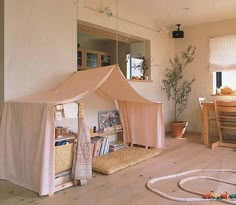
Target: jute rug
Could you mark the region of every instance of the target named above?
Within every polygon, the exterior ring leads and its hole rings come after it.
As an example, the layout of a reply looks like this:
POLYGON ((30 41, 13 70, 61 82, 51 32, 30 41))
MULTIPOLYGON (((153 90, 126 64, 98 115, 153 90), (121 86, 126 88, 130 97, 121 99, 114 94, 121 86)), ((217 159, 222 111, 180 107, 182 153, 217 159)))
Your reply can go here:
POLYGON ((93 171, 96 171, 105 174, 111 174, 118 171, 130 166, 134 165, 143 161, 151 158, 160 154, 161 150, 159 149, 148 149, 136 147, 127 147, 114 152, 109 153, 105 155, 99 156, 93 159, 92 163, 92 167, 93 171))

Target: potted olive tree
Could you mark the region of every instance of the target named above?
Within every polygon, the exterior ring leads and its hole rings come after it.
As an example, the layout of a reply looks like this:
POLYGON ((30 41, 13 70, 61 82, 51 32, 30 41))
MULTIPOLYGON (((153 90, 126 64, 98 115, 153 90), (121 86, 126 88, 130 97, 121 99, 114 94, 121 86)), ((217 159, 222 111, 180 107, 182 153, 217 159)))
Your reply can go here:
POLYGON ((192 89, 192 85, 195 80, 195 78, 194 78, 190 80, 185 80, 184 77, 184 72, 188 65, 194 60, 194 56, 196 48, 193 46, 189 45, 185 51, 181 52, 181 56, 176 56, 172 59, 169 60, 170 65, 171 66, 166 69, 165 77, 162 81, 162 85, 161 89, 166 92, 167 98, 168 100, 172 100, 174 105, 173 121, 170 123, 171 131, 173 137, 182 137, 185 131, 188 124, 188 122, 184 121, 179 121, 179 118, 183 111, 187 108, 189 97, 190 94, 192 89))

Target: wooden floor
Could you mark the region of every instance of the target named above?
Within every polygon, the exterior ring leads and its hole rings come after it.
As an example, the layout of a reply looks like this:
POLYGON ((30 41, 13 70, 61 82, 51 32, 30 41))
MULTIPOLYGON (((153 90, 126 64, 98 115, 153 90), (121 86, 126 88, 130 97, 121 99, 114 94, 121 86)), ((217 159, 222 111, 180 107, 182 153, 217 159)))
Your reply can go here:
MULTIPOLYGON (((150 191, 146 187, 146 183, 149 179, 161 176, 169 175, 194 169, 236 169, 235 157, 236 157, 235 149, 221 147, 211 150, 200 142, 201 135, 191 135, 187 134, 184 139, 176 139, 169 137, 166 138, 166 147, 160 155, 156 157, 108 176, 94 173, 93 178, 89 180, 87 186, 82 186, 72 187, 61 191, 50 197, 39 197, 36 193, 10 183, 6 181, 0 181, 0 205, 84 205, 152 205, 156 204, 161 205, 184 204, 188 205, 193 204, 222 204, 222 202, 205 202, 201 203, 197 202, 177 202, 168 200, 161 197, 150 191)), ((232 186, 221 184, 207 180, 188 183, 187 186, 195 189, 198 191, 209 192, 213 190, 221 192, 233 190, 232 186)), ((193 195, 180 190, 176 184, 179 179, 164 181, 155 186, 173 196, 182 197, 192 197, 193 195)), ((213 173, 214 176, 230 180, 236 182, 236 178, 233 174, 213 173)))

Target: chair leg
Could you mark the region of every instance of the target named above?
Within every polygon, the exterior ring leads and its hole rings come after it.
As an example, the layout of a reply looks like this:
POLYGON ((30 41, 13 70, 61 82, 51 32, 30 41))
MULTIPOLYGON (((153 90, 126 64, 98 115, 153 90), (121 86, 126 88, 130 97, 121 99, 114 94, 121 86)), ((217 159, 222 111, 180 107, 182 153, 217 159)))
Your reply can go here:
POLYGON ((217 141, 211 144, 211 149, 213 149, 220 146, 220 141, 217 141))
POLYGON ((223 142, 223 138, 222 131, 220 127, 218 127, 219 141, 222 142, 223 142))

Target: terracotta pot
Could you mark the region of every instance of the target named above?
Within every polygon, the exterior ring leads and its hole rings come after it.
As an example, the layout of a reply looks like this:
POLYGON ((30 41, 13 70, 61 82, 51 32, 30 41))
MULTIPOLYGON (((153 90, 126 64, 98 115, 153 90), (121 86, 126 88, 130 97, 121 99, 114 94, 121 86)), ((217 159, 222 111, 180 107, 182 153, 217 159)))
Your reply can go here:
POLYGON ((171 136, 176 138, 180 138, 183 137, 184 134, 187 126, 188 124, 188 122, 183 122, 183 121, 181 122, 172 122, 170 123, 171 131, 171 136))

